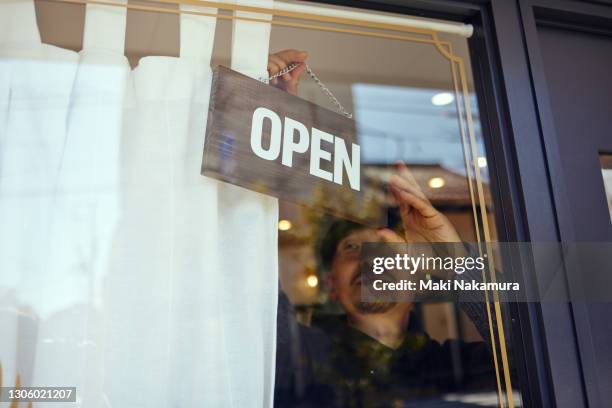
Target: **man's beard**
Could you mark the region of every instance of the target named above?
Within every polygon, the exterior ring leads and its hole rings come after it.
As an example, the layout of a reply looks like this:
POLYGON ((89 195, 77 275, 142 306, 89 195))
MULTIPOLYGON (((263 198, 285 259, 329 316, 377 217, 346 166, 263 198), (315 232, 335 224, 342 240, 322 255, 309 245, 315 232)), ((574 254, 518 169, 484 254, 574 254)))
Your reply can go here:
POLYGON ((369 302, 357 301, 355 304, 356 309, 363 314, 380 314, 385 313, 393 308, 397 303, 395 302, 383 301, 369 302))
MULTIPOLYGON (((385 313, 392 309, 397 303, 389 300, 379 300, 375 299, 367 302, 363 301, 360 296, 354 303, 355 308, 362 314, 380 314, 385 313)), ((369 298, 375 298, 379 295, 373 290, 373 283, 374 279, 380 280, 387 283, 398 282, 394 274, 390 273, 382 275, 370 275, 372 274, 363 275, 357 273, 354 280, 359 277, 363 278, 362 283, 365 286, 360 290, 368 290, 373 295, 369 298)))

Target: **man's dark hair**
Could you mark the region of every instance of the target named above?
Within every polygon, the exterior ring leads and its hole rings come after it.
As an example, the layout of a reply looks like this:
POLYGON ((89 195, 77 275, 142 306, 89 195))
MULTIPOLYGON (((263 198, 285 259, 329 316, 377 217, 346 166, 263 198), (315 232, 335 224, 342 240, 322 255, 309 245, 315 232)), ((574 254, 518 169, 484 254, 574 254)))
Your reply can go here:
POLYGON ((367 228, 364 225, 351 221, 333 218, 330 218, 326 228, 321 228, 322 234, 318 237, 317 248, 316 247, 320 267, 325 271, 329 270, 333 261, 337 247, 340 241, 352 233, 352 232, 367 228))

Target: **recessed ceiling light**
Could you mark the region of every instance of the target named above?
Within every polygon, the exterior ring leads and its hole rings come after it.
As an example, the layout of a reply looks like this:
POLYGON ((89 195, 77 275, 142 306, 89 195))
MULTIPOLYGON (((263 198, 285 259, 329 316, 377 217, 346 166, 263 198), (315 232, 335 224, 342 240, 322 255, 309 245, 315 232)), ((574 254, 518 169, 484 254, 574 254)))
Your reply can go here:
POLYGON ((449 104, 453 102, 455 98, 454 99, 454 95, 448 92, 442 92, 437 94, 436 94, 432 97, 431 101, 433 105, 438 106, 444 106, 449 104))
POLYGON ((306 282, 309 287, 313 288, 317 286, 318 284, 318 277, 314 275, 311 275, 307 277, 306 282))
POLYGON ((443 178, 439 177, 432 177, 434 178, 429 179, 428 183, 429 187, 434 189, 438 189, 444 186, 445 185, 445 181, 443 178))
POLYGON ((483 168, 487 166, 487 159, 485 157, 481 156, 477 158, 478 167, 483 168))
POLYGON ((278 222, 278 229, 282 231, 286 231, 292 228, 292 224, 291 221, 283 219, 278 222))

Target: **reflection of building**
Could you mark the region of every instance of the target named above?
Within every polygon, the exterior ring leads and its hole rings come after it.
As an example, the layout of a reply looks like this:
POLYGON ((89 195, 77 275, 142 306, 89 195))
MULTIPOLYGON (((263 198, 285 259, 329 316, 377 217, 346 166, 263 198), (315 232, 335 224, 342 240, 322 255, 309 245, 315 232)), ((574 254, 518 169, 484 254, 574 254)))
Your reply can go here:
MULTIPOLYGON (((438 164, 409 164, 410 170, 421 188, 430 201, 441 211, 450 210, 460 210, 471 209, 473 200, 468 187, 468 182, 464 174, 459 174, 455 170, 451 170, 438 164)), ((365 177, 384 182, 388 180, 394 168, 387 166, 369 165, 364 169, 365 177)), ((491 200, 489 187, 486 183, 482 186, 485 194, 485 201, 489 207, 491 200)), ((473 179, 471 183, 476 183, 473 179)))

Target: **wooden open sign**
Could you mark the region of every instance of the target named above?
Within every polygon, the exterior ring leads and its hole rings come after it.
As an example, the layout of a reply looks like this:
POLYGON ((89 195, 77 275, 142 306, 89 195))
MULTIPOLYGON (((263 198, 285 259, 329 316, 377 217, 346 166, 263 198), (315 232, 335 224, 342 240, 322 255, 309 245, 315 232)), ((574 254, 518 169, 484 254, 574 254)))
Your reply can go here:
POLYGON ((376 188, 365 180, 362 173, 360 149, 356 134, 355 122, 343 116, 224 67, 219 67, 214 71, 205 140, 202 168, 203 175, 292 202, 317 208, 335 215, 372 225, 384 225, 383 209, 373 201, 380 196, 380 187, 376 188))

